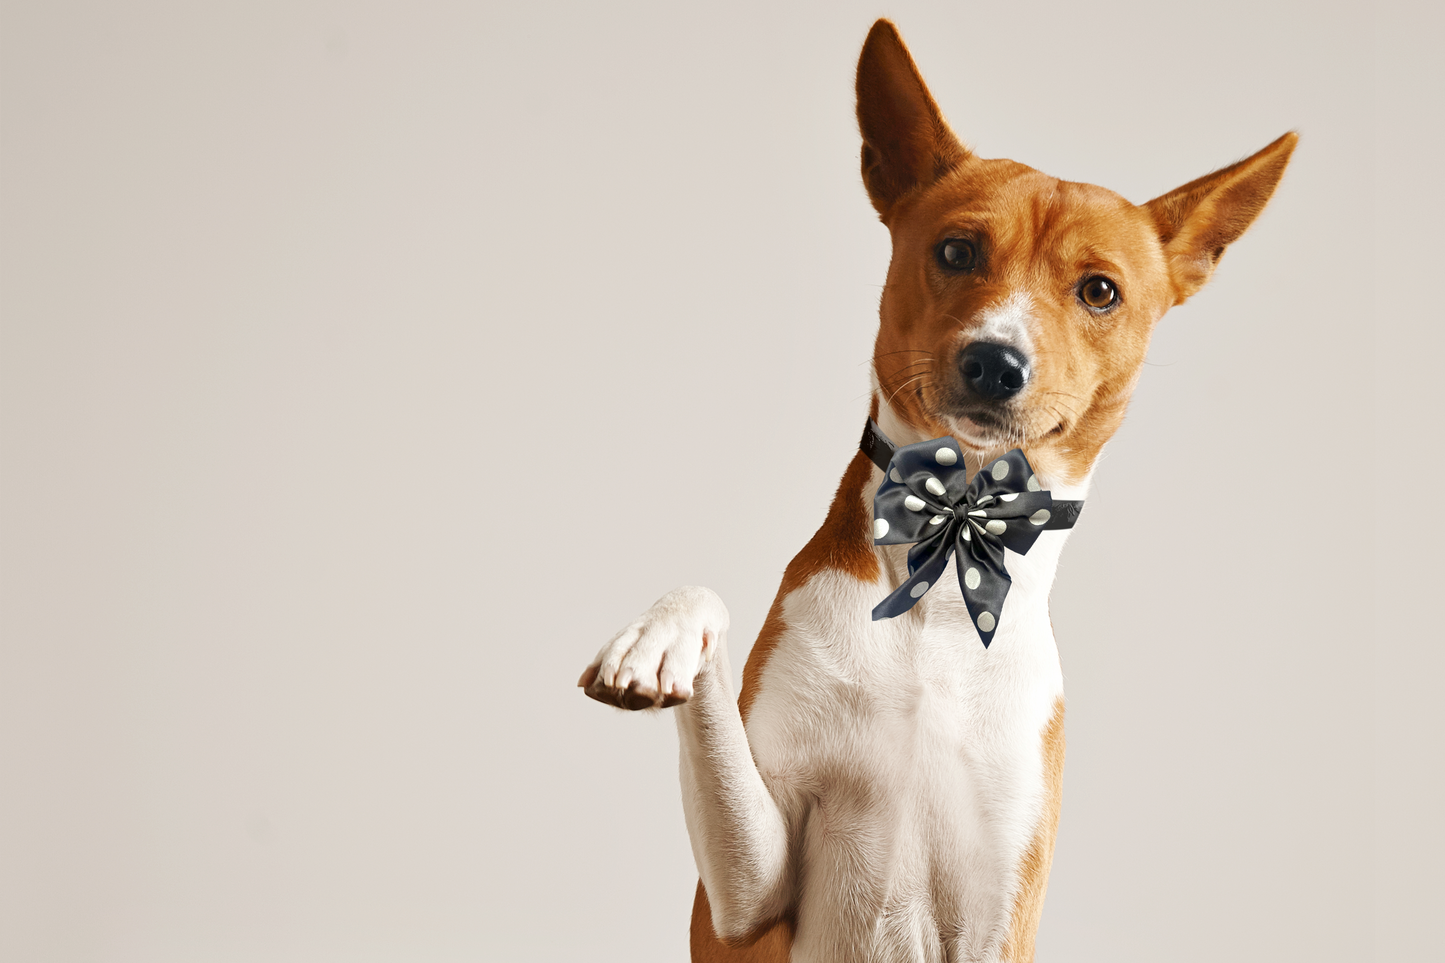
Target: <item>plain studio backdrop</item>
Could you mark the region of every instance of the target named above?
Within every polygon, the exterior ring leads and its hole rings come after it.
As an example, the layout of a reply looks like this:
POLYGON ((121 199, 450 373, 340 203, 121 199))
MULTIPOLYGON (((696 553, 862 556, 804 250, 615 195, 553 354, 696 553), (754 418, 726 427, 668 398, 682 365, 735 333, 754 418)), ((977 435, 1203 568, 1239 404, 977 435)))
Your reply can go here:
POLYGON ((786 563, 818 526, 861 428, 888 241, 860 186, 851 76, 862 39, 876 15, 895 18, 953 126, 972 148, 1145 200, 1299 129, 1303 141, 1273 203, 1201 295, 1162 322, 1127 423, 1109 447, 1051 601, 1068 690, 1066 800, 1038 952, 1040 961, 1421 959, 1438 948, 1441 648, 1423 608, 1438 597, 1439 285, 1441 19, 1370 4, 933 4, 7 3, 2 10, 3 600, 0 652, 0 959, 20 961, 681 961, 695 876, 679 803, 674 725, 666 713, 628 715, 584 699, 574 680, 611 632, 676 584, 711 585, 731 605, 733 666, 739 671, 786 563))

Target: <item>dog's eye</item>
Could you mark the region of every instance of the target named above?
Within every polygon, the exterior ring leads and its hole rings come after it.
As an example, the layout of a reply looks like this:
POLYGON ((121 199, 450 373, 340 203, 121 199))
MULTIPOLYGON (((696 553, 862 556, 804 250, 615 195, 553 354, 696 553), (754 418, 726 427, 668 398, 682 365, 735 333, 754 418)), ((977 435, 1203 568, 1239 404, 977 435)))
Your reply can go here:
POLYGON ((941 243, 937 251, 937 257, 940 265, 949 270, 956 271, 969 271, 975 266, 977 251, 975 244, 967 239, 955 238, 949 238, 941 243))
POLYGON ((1086 279, 1080 286, 1078 297, 1087 306, 1095 310, 1103 310, 1113 306, 1119 301, 1119 293, 1117 287, 1109 280, 1101 276, 1093 276, 1086 279))

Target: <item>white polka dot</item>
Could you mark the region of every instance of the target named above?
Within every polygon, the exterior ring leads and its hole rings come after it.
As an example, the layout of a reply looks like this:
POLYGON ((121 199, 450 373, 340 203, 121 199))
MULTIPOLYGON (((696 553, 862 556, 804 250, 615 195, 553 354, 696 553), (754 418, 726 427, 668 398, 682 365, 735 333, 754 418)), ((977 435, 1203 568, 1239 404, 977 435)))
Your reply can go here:
POLYGON ((921 511, 925 506, 925 502, 917 496, 910 494, 905 497, 904 504, 906 508, 912 511, 921 511))
POLYGON ((1008 493, 1000 496, 1000 500, 1007 503, 1012 501, 1019 497, 1019 493, 1008 493))
POLYGON ((985 527, 988 532, 995 535, 1001 535, 1006 531, 1007 527, 1005 521, 994 519, 987 522, 985 527))
POLYGON ((915 585, 910 591, 911 598, 918 598, 928 591, 930 585, 927 581, 922 581, 915 585))
POLYGON ((926 490, 937 496, 941 496, 946 494, 946 488, 937 478, 930 476, 925 483, 926 490))
POLYGON ((977 625, 980 631, 987 632, 991 632, 995 629, 996 621, 992 613, 984 612, 979 615, 977 621, 977 625))
POLYGON ((971 541, 971 530, 966 526, 961 529, 962 535, 963 540, 967 542, 971 541))
POLYGON ((966 572, 964 580, 967 588, 971 590, 977 589, 981 580, 981 576, 978 569, 970 567, 966 572))
POLYGON ((957 461, 957 453, 951 449, 946 447, 941 447, 935 453, 935 458, 938 463, 945 466, 949 466, 954 465, 957 461))
POLYGON ((943 523, 946 519, 945 515, 939 514, 941 515, 935 515, 930 521, 930 525, 936 526, 943 523))
POLYGON ((1040 484, 1036 475, 1030 477, 1027 483, 1027 487, 1029 491, 1036 492, 1041 490, 1040 484))
POLYGON ((976 507, 981 508, 991 504, 994 500, 994 496, 990 495, 985 495, 977 500, 976 507))
POLYGON ((889 474, 889 478, 895 483, 901 484, 902 480, 901 476, 896 468, 891 468, 889 474))
POLYGON ((875 540, 885 537, 888 533, 890 528, 889 523, 886 519, 879 518, 874 521, 873 531, 875 540))
POLYGON ((986 517, 988 512, 981 510, 973 510, 968 512, 968 515, 972 517, 986 517))
POLYGON ((1037 526, 1042 525, 1049 521, 1051 514, 1049 510, 1045 509, 1041 509, 1030 515, 1030 522, 1037 526))
POLYGON ((1007 477, 1010 469, 1007 461, 1001 460, 995 462, 991 469, 991 473, 993 478, 1000 481, 1007 477))

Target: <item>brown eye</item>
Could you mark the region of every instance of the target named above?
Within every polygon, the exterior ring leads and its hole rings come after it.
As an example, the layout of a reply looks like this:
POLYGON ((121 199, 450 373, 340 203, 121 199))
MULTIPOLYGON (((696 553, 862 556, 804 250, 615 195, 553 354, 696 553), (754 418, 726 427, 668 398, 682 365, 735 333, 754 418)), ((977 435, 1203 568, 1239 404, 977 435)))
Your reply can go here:
POLYGON ((949 270, 956 271, 969 271, 975 266, 977 251, 973 242, 966 239, 956 238, 948 238, 940 245, 937 252, 937 257, 940 265, 949 270))
POLYGON ((1085 305, 1096 310, 1101 310, 1109 308, 1115 305, 1119 299, 1118 290, 1112 282, 1101 276, 1093 276, 1085 280, 1080 287, 1078 296, 1085 305))

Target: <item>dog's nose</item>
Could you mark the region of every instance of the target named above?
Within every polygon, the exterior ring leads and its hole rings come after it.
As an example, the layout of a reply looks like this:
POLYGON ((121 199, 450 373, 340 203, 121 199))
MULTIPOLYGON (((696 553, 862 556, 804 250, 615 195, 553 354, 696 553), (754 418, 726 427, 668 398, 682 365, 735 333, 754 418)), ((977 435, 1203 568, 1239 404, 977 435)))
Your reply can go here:
POLYGON ((1019 393, 1027 383, 1030 373, 1028 362, 1024 355, 1007 345, 988 342, 973 342, 959 355, 958 363, 965 382, 980 397, 989 401, 1003 401, 1019 393))

